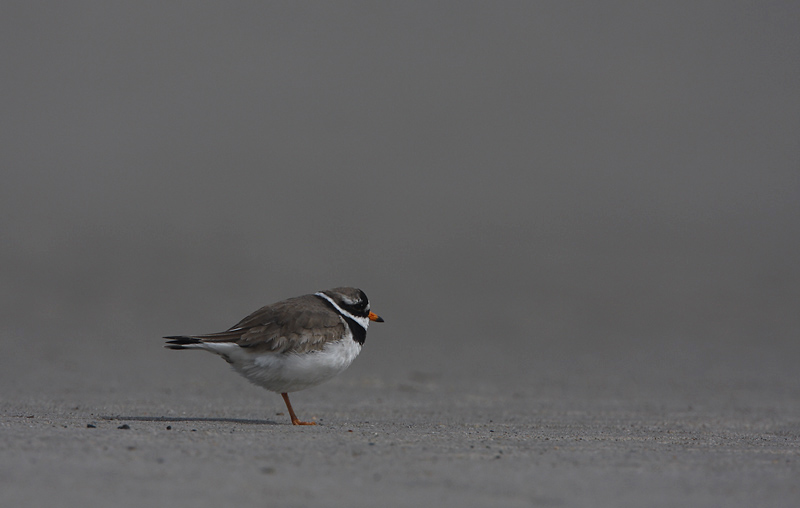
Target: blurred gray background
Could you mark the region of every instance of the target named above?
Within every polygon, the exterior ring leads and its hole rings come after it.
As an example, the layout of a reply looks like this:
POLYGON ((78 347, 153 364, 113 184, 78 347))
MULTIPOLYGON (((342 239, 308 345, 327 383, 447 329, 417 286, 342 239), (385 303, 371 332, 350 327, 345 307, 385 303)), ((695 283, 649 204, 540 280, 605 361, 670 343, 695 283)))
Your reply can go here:
POLYGON ((548 380, 568 382, 574 371, 591 370, 611 394, 631 382, 631 372, 677 378, 675 371, 708 382, 726 360, 758 377, 780 362, 798 360, 800 288, 800 6, 794 2, 671 2, 667 5, 581 2, 423 3, 10 2, 3 11, 0 44, 3 66, 0 210, 0 294, 4 342, 16 345, 3 360, 3 383, 97 374, 139 382, 162 377, 175 358, 160 349, 160 335, 220 331, 263 304, 337 285, 356 285, 365 290, 388 323, 375 329, 352 374, 400 379, 412 371, 437 372, 444 383, 502 386, 512 376, 516 385, 544 371, 548 380))
MULTIPOLYGON (((337 285, 361 286, 387 323, 372 327, 364 352, 338 383, 370 382, 386 386, 435 384, 452 404, 469 407, 469 394, 511 394, 535 404, 631 403, 664 408, 708 407, 775 412, 800 409, 800 37, 800 5, 796 2, 263 2, 6 2, 0 22, 0 54, 3 66, 0 133, 0 331, 5 351, 0 360, 3 397, 110 400, 127 396, 147 401, 167 386, 185 384, 210 397, 247 386, 213 356, 163 351, 161 335, 221 331, 263 304, 337 285)), ((252 389, 253 410, 271 412, 281 402, 252 389)))

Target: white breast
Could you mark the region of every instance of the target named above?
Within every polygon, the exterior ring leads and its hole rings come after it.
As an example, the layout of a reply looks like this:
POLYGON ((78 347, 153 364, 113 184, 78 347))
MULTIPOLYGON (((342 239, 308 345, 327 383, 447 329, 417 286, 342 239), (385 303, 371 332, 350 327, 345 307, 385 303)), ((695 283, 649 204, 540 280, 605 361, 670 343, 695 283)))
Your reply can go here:
POLYGON ((342 340, 326 344, 322 350, 299 354, 278 354, 266 353, 258 355, 249 354, 237 346, 231 345, 239 351, 228 350, 224 353, 230 358, 232 366, 241 374, 255 384, 278 393, 297 391, 314 386, 330 379, 345 370, 360 353, 361 346, 348 335, 342 340))

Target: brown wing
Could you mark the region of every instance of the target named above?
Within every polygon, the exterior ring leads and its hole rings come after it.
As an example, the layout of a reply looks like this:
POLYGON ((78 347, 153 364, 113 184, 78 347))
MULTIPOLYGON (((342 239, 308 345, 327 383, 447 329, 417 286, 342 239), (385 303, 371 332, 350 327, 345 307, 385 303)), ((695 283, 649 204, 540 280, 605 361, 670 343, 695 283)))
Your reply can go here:
POLYGON ((191 336, 207 342, 236 342, 240 347, 251 348, 253 352, 298 353, 322 349, 326 343, 341 337, 345 330, 341 319, 314 295, 305 295, 262 307, 248 316, 226 331, 212 334, 191 336))

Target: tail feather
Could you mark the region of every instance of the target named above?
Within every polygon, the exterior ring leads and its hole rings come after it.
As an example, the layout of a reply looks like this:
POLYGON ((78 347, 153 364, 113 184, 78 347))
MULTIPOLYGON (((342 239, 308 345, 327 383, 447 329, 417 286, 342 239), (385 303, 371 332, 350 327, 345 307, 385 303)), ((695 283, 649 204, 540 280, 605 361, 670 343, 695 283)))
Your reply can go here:
POLYGON ((185 336, 168 336, 164 339, 172 339, 167 341, 167 345, 164 346, 167 348, 176 350, 187 349, 194 349, 191 347, 187 347, 193 345, 202 344, 202 340, 193 337, 185 336))

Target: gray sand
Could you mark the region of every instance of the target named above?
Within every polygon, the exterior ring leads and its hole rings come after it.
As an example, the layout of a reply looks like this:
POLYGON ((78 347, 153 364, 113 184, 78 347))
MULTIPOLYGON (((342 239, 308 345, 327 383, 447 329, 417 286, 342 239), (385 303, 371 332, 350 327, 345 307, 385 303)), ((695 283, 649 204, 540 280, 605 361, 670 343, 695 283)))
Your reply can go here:
POLYGON ((794 361, 755 354, 742 358, 721 357, 727 366, 702 381, 667 357, 662 365, 643 365, 614 376, 621 366, 606 362, 594 369, 570 370, 578 363, 539 361, 538 373, 517 369, 512 361, 503 378, 485 382, 408 369, 405 378, 389 382, 379 376, 382 344, 391 333, 388 322, 383 330, 372 329, 365 351, 347 373, 327 384, 292 396, 300 417, 316 419, 317 427, 291 427, 279 396, 250 385, 209 353, 162 351, 154 340, 153 351, 127 361, 146 368, 148 360, 163 369, 144 379, 105 383, 91 370, 73 373, 72 383, 58 386, 26 385, 27 396, 3 397, 0 505, 5 506, 214 506, 595 506, 795 506, 800 498, 800 400, 794 361), (740 366, 748 363, 765 373, 753 376, 740 366), (80 378, 100 383, 91 390, 81 384, 80 378))

